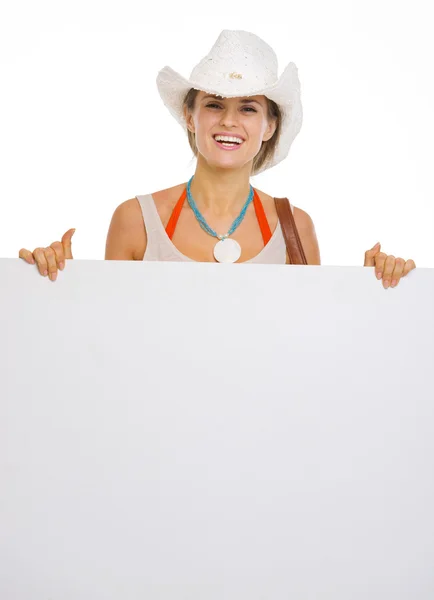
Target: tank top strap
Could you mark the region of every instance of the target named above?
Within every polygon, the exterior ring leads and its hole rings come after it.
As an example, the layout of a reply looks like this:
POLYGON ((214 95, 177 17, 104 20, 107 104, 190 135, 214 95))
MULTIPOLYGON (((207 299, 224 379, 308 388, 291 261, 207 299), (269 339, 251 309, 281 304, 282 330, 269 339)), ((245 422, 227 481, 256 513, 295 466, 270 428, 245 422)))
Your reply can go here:
POLYGON ((148 246, 152 246, 156 243, 160 243, 162 231, 164 234, 164 228, 162 223, 153 198, 151 194, 144 195, 137 195, 136 198, 139 202, 141 209, 148 242, 148 246))
POLYGON ((255 189, 254 190, 254 205, 255 211, 260 228, 264 243, 265 247, 272 237, 272 233, 267 219, 265 213, 262 203, 255 189))
POLYGON ((171 215, 166 227, 166 232, 170 239, 172 240, 175 229, 180 216, 185 199, 187 196, 187 191, 185 187, 171 215))

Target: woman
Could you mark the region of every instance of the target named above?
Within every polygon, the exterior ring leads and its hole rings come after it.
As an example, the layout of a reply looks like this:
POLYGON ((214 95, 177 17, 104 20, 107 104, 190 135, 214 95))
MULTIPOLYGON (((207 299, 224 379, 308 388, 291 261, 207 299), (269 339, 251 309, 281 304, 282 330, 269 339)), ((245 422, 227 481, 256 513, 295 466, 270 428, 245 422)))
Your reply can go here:
MULTIPOLYGON (((109 260, 153 260, 217 262, 285 263, 320 264, 320 253, 312 219, 306 212, 289 204, 286 199, 276 202, 274 198, 250 185, 250 177, 276 165, 286 157, 302 123, 299 79, 295 64, 290 62, 278 80, 277 75, 277 58, 272 48, 257 36, 249 32, 224 30, 219 36, 209 53, 195 66, 188 81, 167 66, 157 76, 157 87, 165 105, 184 129, 197 160, 194 176, 188 181, 167 189, 129 199, 118 206, 113 214, 107 237, 105 258, 109 260), (300 259, 292 260, 287 231, 298 244, 300 259)), ((68 230, 59 242, 54 242, 47 248, 36 248, 33 253, 25 249, 20 249, 19 256, 32 264, 37 263, 40 272, 55 281, 58 267, 63 270, 66 259, 72 259, 71 240, 74 230, 68 230)), ((376 277, 383 280, 384 287, 395 287, 401 278, 416 266, 414 262, 382 253, 379 243, 365 253, 364 266, 375 266, 376 277)))

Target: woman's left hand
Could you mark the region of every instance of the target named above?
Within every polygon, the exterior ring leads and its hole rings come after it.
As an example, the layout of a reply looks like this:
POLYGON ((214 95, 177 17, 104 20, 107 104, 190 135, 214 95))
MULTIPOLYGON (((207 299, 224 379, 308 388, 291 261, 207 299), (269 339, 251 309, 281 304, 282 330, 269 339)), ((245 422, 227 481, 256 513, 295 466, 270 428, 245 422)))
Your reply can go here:
POLYGON ((396 258, 392 255, 387 255, 380 251, 381 247, 381 243, 377 243, 373 248, 365 252, 365 259, 364 266, 375 266, 375 274, 378 280, 379 279, 383 278, 383 286, 386 290, 389 286, 394 287, 398 285, 400 278, 407 275, 412 269, 416 268, 415 262, 411 259, 406 261, 402 258, 396 258))

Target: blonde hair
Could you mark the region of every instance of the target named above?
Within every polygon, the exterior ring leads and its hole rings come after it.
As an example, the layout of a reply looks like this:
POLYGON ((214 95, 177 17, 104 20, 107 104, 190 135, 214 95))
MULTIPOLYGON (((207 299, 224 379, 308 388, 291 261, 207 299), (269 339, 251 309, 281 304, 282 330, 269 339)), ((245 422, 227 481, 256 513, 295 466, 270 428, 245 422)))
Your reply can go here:
MULTIPOLYGON (((270 120, 276 120, 276 128, 272 137, 267 141, 263 141, 260 150, 253 160, 252 171, 252 176, 266 163, 273 158, 280 135, 282 118, 280 109, 276 103, 270 99, 266 97, 268 108, 267 118, 270 120)), ((197 95, 199 90, 191 88, 186 95, 184 99, 183 105, 189 112, 193 112, 197 95)), ((196 158, 198 154, 198 151, 195 140, 195 134, 187 129, 188 138, 189 144, 196 158)))

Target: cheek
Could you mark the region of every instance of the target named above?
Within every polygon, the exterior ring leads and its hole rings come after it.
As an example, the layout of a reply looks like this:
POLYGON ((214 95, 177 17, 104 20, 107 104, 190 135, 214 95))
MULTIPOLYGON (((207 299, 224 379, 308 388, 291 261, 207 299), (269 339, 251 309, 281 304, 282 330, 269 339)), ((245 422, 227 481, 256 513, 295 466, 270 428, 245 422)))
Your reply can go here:
POLYGON ((261 116, 254 116, 257 118, 251 118, 245 121, 245 129, 249 132, 250 137, 258 138, 262 138, 262 137, 266 130, 267 125, 266 124, 261 116))
POLYGON ((204 142, 209 143, 209 138, 211 134, 215 129, 218 124, 218 115, 210 113, 199 114, 195 121, 196 143, 198 145, 204 142))
POLYGON ((259 120, 254 123, 251 124, 250 133, 251 138, 252 138, 256 139, 259 147, 261 146, 262 142, 263 135, 265 134, 266 128, 266 127, 261 119, 259 122, 259 120))
POLYGON ((210 111, 199 111, 196 116, 195 121, 197 128, 204 129, 215 123, 218 118, 217 114, 210 111))

